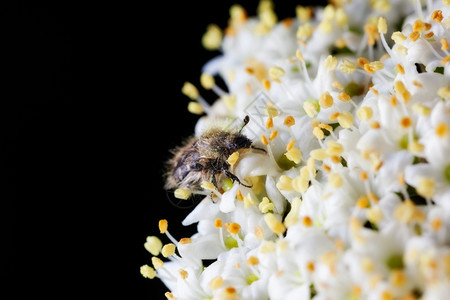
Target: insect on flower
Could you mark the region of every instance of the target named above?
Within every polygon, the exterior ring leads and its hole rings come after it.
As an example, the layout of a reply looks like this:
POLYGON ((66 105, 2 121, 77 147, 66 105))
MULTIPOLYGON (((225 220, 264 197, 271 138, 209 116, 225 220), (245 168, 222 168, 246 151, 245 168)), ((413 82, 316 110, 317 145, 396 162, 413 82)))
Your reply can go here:
POLYGON ((176 148, 172 151, 173 157, 167 161, 167 167, 165 189, 176 189, 183 188, 194 192, 203 190, 201 184, 205 181, 210 182, 219 190, 219 183, 225 178, 229 178, 246 187, 252 187, 242 182, 236 175, 230 172, 230 164, 227 160, 232 153, 237 152, 243 152, 252 149, 266 151, 261 148, 254 147, 251 140, 241 133, 242 129, 247 125, 250 117, 246 116, 242 127, 237 131, 229 131, 218 128, 212 128, 206 131, 199 137, 194 136, 190 138, 182 145, 176 148))

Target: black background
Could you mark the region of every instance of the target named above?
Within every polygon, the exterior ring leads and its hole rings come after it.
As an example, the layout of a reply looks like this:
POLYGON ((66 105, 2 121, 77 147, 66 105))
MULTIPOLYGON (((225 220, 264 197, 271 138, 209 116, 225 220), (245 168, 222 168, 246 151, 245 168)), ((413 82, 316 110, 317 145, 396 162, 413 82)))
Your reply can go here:
MULTIPOLYGON (((169 150, 193 132, 198 117, 187 112, 188 98, 180 93, 183 82, 190 81, 198 86, 202 65, 219 53, 203 49, 200 40, 208 24, 215 23, 224 28, 227 24, 229 7, 236 1, 159 2, 130 1, 117 4, 110 2, 92 4, 75 1, 19 1, 1 5, 0 32, 2 54, 0 58, 1 88, 0 128, 1 136, 0 261, 1 285, 13 292, 11 299, 20 299, 25 296, 41 296, 62 299, 77 295, 102 299, 113 296, 129 299, 164 299, 165 286, 157 279, 144 279, 139 272, 140 265, 151 264, 151 256, 143 247, 147 235, 159 235, 158 220, 163 218, 169 220, 169 231, 178 239, 195 233, 195 226, 183 227, 180 222, 190 212, 171 205, 162 186, 163 163, 168 158, 169 150)), ((280 18, 295 16, 295 3, 275 2, 275 10, 280 18)), ((251 16, 255 14, 258 0, 241 2, 251 16)), ((212 103, 214 96, 200 89, 201 94, 212 103)))

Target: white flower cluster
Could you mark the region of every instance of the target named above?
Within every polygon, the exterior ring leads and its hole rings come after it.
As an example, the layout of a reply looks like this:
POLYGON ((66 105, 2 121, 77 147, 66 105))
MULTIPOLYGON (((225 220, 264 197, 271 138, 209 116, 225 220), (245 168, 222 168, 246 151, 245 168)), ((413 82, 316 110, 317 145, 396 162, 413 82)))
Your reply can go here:
POLYGON ((261 0, 256 17, 249 17, 242 6, 234 5, 230 10, 230 24, 224 31, 211 25, 202 40, 206 48, 219 48, 224 54, 203 66, 202 87, 216 91, 219 97, 210 107, 191 84, 186 84, 182 91, 191 98, 190 112, 207 114, 198 121, 197 134, 218 119, 242 120, 248 114, 250 121, 243 131, 257 147, 266 149, 267 153, 254 150, 241 154, 231 169, 237 177, 251 183, 251 188, 236 183, 217 194, 217 200, 206 196, 184 220, 185 225, 198 223, 198 232, 191 237, 177 240, 168 233, 166 220, 161 220, 159 229, 174 241, 164 246, 156 236, 149 237, 145 246, 153 255, 152 266, 146 265, 141 268, 143 276, 162 280, 170 291, 165 294, 168 299, 253 299, 257 300, 298 299, 446 299, 450 291, 450 0, 429 0, 424 4, 418 0, 338 0, 325 7, 297 7, 295 17, 279 21, 269 0, 261 0), (214 78, 219 76, 225 81, 227 92, 215 84, 214 78))

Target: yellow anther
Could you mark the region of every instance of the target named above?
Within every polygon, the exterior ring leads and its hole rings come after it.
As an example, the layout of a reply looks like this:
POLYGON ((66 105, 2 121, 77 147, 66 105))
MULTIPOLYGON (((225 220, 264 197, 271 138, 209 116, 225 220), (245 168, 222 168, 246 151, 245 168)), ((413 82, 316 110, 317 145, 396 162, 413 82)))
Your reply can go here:
POLYGON ((305 101, 303 104, 303 108, 307 115, 311 118, 313 118, 315 114, 319 109, 319 102, 317 101, 312 100, 310 101, 305 101))
POLYGON ((181 278, 183 279, 187 279, 189 274, 188 273, 187 271, 183 269, 179 269, 178 271, 180 275, 181 278))
POLYGON ((222 101, 224 101, 225 104, 228 109, 233 110, 235 108, 236 104, 236 95, 232 94, 233 95, 225 95, 221 97, 222 101))
POLYGON ((295 121, 294 117, 290 116, 287 116, 284 120, 284 125, 288 127, 290 127, 294 125, 295 125, 295 121))
POLYGON ((168 257, 174 254, 175 254, 176 247, 175 244, 171 243, 167 243, 169 244, 164 245, 161 252, 162 255, 167 258, 168 257))
POLYGON ((411 126, 412 124, 412 120, 408 117, 404 117, 400 120, 400 124, 403 128, 407 128, 411 126))
POLYGON ((153 267, 157 270, 158 269, 162 268, 164 264, 164 262, 162 260, 155 256, 153 256, 151 260, 152 262, 153 267))
POLYGON ((357 62, 357 65, 362 68, 364 68, 364 65, 371 63, 370 62, 367 58, 361 57, 359 57, 356 62, 357 62))
POLYGON ((285 226, 275 215, 271 213, 268 213, 264 215, 264 219, 269 228, 276 234, 278 235, 282 234, 286 231, 286 227, 285 226))
POLYGON ((333 23, 329 20, 325 19, 321 21, 318 26, 318 30, 323 34, 329 34, 333 29, 333 23))
POLYGON ((353 116, 351 112, 343 112, 341 113, 340 113, 337 119, 337 120, 341 127, 345 128, 349 128, 354 124, 354 120, 353 116))
POLYGON ((314 262, 310 261, 309 261, 306 266, 306 267, 308 271, 313 272, 315 270, 315 266, 314 262))
POLYGON ((341 27, 347 24, 348 23, 348 19, 347 15, 342 7, 340 7, 336 9, 335 18, 338 25, 339 26, 341 27))
POLYGON ((269 143, 269 142, 265 135, 261 135, 261 140, 262 144, 267 146, 269 143))
POLYGON ((389 282, 395 287, 399 287, 404 286, 407 281, 407 277, 404 271, 396 269, 396 270, 391 271, 390 275, 389 276, 389 282))
POLYGON ((370 126, 371 129, 380 129, 381 127, 380 123, 378 121, 374 121, 372 122, 371 122, 369 126, 370 126))
POLYGON ((375 25, 371 23, 369 23, 364 26, 364 30, 368 38, 367 43, 370 47, 371 46, 375 45, 376 40, 380 39, 379 38, 379 34, 377 29, 375 25))
POLYGON ((369 90, 375 95, 379 95, 379 91, 373 87, 369 87, 369 90))
POLYGON ((278 116, 279 112, 277 108, 273 106, 273 104, 269 102, 264 109, 266 115, 273 118, 274 117, 278 116))
POLYGON ((336 69, 338 62, 337 58, 331 55, 328 55, 326 59, 324 60, 324 64, 323 62, 325 68, 331 71, 336 69))
POLYGON ((321 94, 319 98, 319 105, 323 108, 328 108, 332 106, 333 104, 333 98, 330 94, 329 92, 324 92, 326 93, 321 94))
POLYGON ((411 41, 415 42, 419 37, 420 39, 420 34, 421 36, 420 32, 416 31, 414 31, 410 33, 408 37, 411 41))
POLYGON ((338 142, 329 140, 327 143, 327 152, 329 155, 333 155, 338 156, 342 154, 344 150, 342 144, 338 142))
POLYGON ((344 88, 344 87, 340 82, 336 81, 335 80, 332 84, 332 88, 333 87, 339 90, 343 90, 344 88))
POLYGON ((243 23, 247 18, 247 13, 246 11, 241 5, 237 4, 233 4, 230 8, 229 12, 232 23, 233 22, 243 23))
POLYGON ((398 95, 402 96, 402 97, 405 103, 407 103, 410 101, 411 97, 411 95, 404 85, 402 81, 396 81, 394 84, 394 88, 398 95))
POLYGON ((330 121, 334 121, 337 120, 340 114, 339 112, 335 112, 335 113, 330 114, 329 119, 330 121))
POLYGON ((292 182, 292 178, 286 175, 281 175, 276 185, 276 186, 279 190, 292 191, 293 191, 292 182))
POLYGON ((314 31, 314 28, 311 23, 308 22, 298 27, 296 34, 297 39, 305 41, 311 37, 314 31))
POLYGON ((370 107, 366 106, 365 106, 358 108, 356 115, 357 113, 357 117, 362 121, 366 121, 370 119, 371 119, 372 115, 373 115, 373 111, 370 107))
POLYGON ((431 221, 431 227, 434 231, 438 231, 443 226, 443 222, 440 218, 436 218, 431 221))
POLYGON ((232 234, 238 234, 241 228, 242 227, 238 224, 233 222, 234 223, 226 223, 225 226, 226 230, 232 234))
POLYGON ((271 141, 276 138, 276 137, 278 134, 278 130, 274 130, 270 133, 269 138, 270 142, 271 141))
POLYGON ((343 182, 341 175, 337 173, 331 173, 328 178, 328 182, 332 187, 337 188, 341 187, 343 182))
POLYGON ((203 108, 201 104, 195 101, 190 101, 187 108, 190 113, 194 114, 199 115, 203 114, 203 108))
POLYGON ((263 228, 259 226, 255 226, 254 231, 255 236, 259 239, 262 240, 264 240, 264 232, 263 228))
POLYGON ((198 98, 199 96, 199 94, 197 89, 193 84, 189 82, 185 82, 182 88, 182 93, 190 98, 190 99, 194 100, 198 98))
POLYGON ((297 59, 298 59, 302 62, 304 62, 304 58, 300 50, 296 50, 296 55, 297 59))
POLYGON ((238 190, 236 196, 237 200, 242 201, 244 200, 244 198, 240 190, 238 190))
POLYGON ((343 92, 342 92, 337 96, 338 100, 339 100, 343 102, 348 102, 352 99, 351 98, 347 93, 343 92))
POLYGON ((296 197, 292 199, 291 204, 291 208, 289 212, 285 218, 284 223, 287 227, 288 227, 298 222, 299 221, 298 216, 300 209, 302 201, 300 198, 296 197))
POLYGON ((370 208, 369 208, 366 213, 367 220, 373 223, 377 223, 383 219, 383 214, 379 206, 375 206, 370 208))
POLYGON ((368 208, 370 206, 370 202, 367 196, 363 195, 364 196, 359 197, 356 203, 356 206, 363 209, 366 208, 368 208))
POLYGON ((378 20, 378 32, 382 34, 386 34, 387 32, 387 23, 385 18, 383 17, 379 17, 378 20))
POLYGON ((296 164, 299 164, 302 158, 302 154, 301 150, 295 147, 293 147, 285 153, 286 158, 287 158, 292 161, 296 164))
POLYGON ((313 223, 312 219, 308 216, 304 216, 301 221, 302 221, 302 223, 305 227, 309 227, 313 225, 313 223))
POLYGON ((185 200, 189 198, 191 194, 190 190, 188 189, 183 188, 179 188, 175 190, 174 193, 175 198, 185 200))
POLYGON ((205 49, 210 50, 216 50, 220 48, 222 41, 223 34, 222 31, 218 25, 214 24, 210 24, 209 26, 208 24, 206 31, 203 35, 201 41, 202 44, 205 49))
POLYGON ((431 24, 424 22, 419 19, 418 19, 413 23, 412 30, 415 31, 420 32, 429 30, 430 28, 431 30, 431 24))
POLYGON ((448 87, 440 87, 437 92, 438 96, 444 99, 450 99, 450 88, 448 87))
POLYGON ((400 45, 396 45, 394 49, 394 51, 395 51, 402 55, 403 56, 407 56, 408 52, 408 48, 404 47, 406 46, 400 45))
POLYGON ((430 31, 426 33, 422 36, 426 39, 429 39, 433 37, 434 36, 434 32, 430 31))
POLYGON ((441 45, 441 49, 444 50, 448 50, 449 48, 449 44, 447 40, 445 39, 441 39, 440 41, 441 45))
POLYGON ((425 147, 424 146, 424 145, 416 141, 413 141, 409 143, 408 144, 407 150, 414 154, 418 154, 423 153, 425 147))
POLYGON ((219 288, 223 285, 223 278, 220 276, 215 276, 209 283, 209 287, 213 290, 215 290, 219 288))
POLYGON ((270 81, 265 78, 262 81, 263 88, 267 91, 269 91, 271 87, 271 85, 270 81))
POLYGON ((220 218, 216 218, 218 219, 215 219, 214 224, 215 227, 217 228, 221 228, 223 226, 223 222, 220 218))
POLYGON ((239 299, 237 293, 236 289, 234 287, 230 286, 228 287, 226 287, 221 293, 217 299, 232 300, 237 300, 239 299))
POLYGON ((313 130, 313 134, 316 138, 320 140, 324 138, 325 136, 324 132, 321 128, 317 127, 314 127, 313 130))
POLYGON ((382 62, 378 61, 374 61, 367 64, 363 64, 365 65, 363 67, 367 72, 372 73, 376 71, 380 70, 384 68, 384 64, 382 62))
POLYGON ((155 270, 151 267, 147 265, 144 265, 140 267, 140 272, 143 277, 146 278, 152 279, 156 277, 157 274, 155 270))
POLYGON ((232 166, 236 163, 239 158, 239 153, 240 152, 236 151, 234 152, 228 157, 227 162, 232 166))
POLYGON ((400 31, 396 31, 391 35, 391 39, 398 45, 402 45, 405 40, 407 39, 405 35, 401 32, 400 31))
POLYGON ((172 293, 168 292, 167 292, 163 295, 169 300, 176 300, 176 299, 173 295, 172 293))
POLYGON ((212 88, 215 84, 215 82, 214 78, 211 74, 207 73, 202 73, 200 77, 200 82, 203 88, 207 89, 208 90, 212 88))
POLYGON ((402 65, 398 64, 397 63, 396 67, 399 73, 403 75, 405 74, 405 71, 402 65))
POLYGON ((168 228, 168 224, 167 220, 163 219, 162 219, 160 220, 159 221, 158 226, 161 234, 165 234, 168 228))
MULTIPOLYGON (((405 200, 394 209, 394 217, 399 221, 406 224, 412 222, 422 222, 425 220, 425 216, 423 212, 417 208, 415 204, 410 200, 405 200)), ((416 191, 419 192, 419 190, 416 191)))
POLYGON ((397 106, 397 99, 395 95, 392 95, 389 99, 389 104, 394 107, 397 106))
POLYGON ((327 150, 325 149, 319 148, 321 149, 315 149, 311 151, 310 152, 310 157, 314 158, 316 160, 323 160, 329 157, 327 150))
POLYGON ((287 151, 291 150, 294 146, 295 144, 295 140, 289 140, 291 141, 287 144, 286 148, 286 152, 287 151))
POLYGON ((333 131, 333 127, 325 123, 320 123, 316 126, 318 127, 325 130, 330 132, 333 131))
POLYGON ((206 190, 215 190, 215 188, 214 184, 210 182, 205 180, 206 181, 202 181, 201 183, 201 187, 206 190))
POLYGON ((183 245, 192 243, 192 239, 190 238, 181 238, 179 242, 179 244, 182 244, 183 245))
POLYGON ((431 15, 431 19, 435 22, 440 23, 443 19, 442 11, 440 10, 436 10, 434 11, 433 11, 431 15))
POLYGON ((304 23, 309 21, 313 15, 313 11, 311 7, 307 7, 299 5, 297 5, 296 8, 296 16, 300 21, 300 22, 304 23))
POLYGON ((276 66, 273 66, 269 68, 269 74, 272 79, 279 79, 285 75, 285 71, 280 67, 276 66))
POLYGON ((449 62, 450 62, 450 56, 448 56, 444 57, 441 61, 442 65, 444 65, 449 62))
POLYGON ((250 256, 247 260, 247 265, 252 266, 254 266, 259 264, 259 260, 258 258, 254 256, 250 256))
POLYGON ((423 87, 422 83, 416 80, 413 80, 412 83, 413 85, 419 88, 422 88, 423 87))
POLYGON ((362 270, 368 273, 372 272, 375 268, 375 266, 372 260, 369 257, 365 257, 361 259, 361 266, 362 270))
POLYGON ((267 197, 263 197, 263 198, 259 205, 258 206, 259 210, 264 214, 274 210, 274 205, 267 197))
POLYGON ((435 132, 438 137, 443 138, 447 136, 449 134, 450 130, 449 126, 445 123, 441 122, 443 123, 438 124, 435 129, 435 132))
POLYGON ((163 245, 161 241, 158 237, 154 236, 149 236, 146 238, 146 242, 144 244, 144 248, 153 255, 155 256, 159 255, 163 245))

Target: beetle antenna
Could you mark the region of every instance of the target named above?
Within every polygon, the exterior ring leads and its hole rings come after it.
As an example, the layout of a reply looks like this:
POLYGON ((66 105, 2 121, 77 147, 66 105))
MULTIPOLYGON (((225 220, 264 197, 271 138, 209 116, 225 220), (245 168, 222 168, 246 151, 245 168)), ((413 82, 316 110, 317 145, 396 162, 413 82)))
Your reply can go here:
POLYGON ((249 117, 247 114, 243 120, 244 123, 240 129, 239 132, 239 134, 248 123, 249 121, 249 117))

